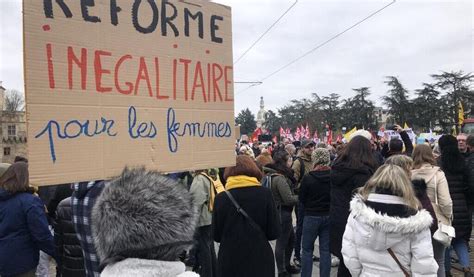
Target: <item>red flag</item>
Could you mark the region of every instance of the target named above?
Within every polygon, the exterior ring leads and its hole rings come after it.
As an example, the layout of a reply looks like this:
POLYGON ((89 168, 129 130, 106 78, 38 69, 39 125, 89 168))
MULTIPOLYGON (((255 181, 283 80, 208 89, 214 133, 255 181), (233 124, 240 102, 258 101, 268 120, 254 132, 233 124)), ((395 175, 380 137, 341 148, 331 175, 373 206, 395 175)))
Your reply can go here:
POLYGON ((333 140, 332 136, 333 136, 331 127, 328 125, 326 125, 328 129, 328 133, 327 142, 330 146, 332 143, 332 138, 333 140))
POLYGON ((278 143, 277 138, 276 136, 273 136, 272 140, 276 145, 278 143))
POLYGON ((336 141, 337 143, 341 143, 342 141, 342 136, 340 133, 337 137, 336 141))
POLYGON ((305 132, 306 134, 306 138, 309 139, 310 137, 310 132, 308 124, 306 124, 305 132))
POLYGON ((318 139, 318 134, 316 129, 313 135, 313 141, 315 141, 315 143, 318 139))
POLYGON ((261 128, 257 128, 253 133, 252 138, 252 142, 254 141, 258 141, 258 136, 262 134, 262 132, 261 128))
POLYGON ((295 140, 299 141, 301 137, 301 131, 299 127, 297 127, 295 134, 295 140))
POLYGON ((291 135, 291 130, 288 128, 286 128, 285 133, 286 133, 286 137, 292 141, 294 140, 292 133, 291 135))
POLYGON ((282 138, 286 137, 286 133, 284 129, 283 129, 281 126, 279 130, 280 136, 282 138))

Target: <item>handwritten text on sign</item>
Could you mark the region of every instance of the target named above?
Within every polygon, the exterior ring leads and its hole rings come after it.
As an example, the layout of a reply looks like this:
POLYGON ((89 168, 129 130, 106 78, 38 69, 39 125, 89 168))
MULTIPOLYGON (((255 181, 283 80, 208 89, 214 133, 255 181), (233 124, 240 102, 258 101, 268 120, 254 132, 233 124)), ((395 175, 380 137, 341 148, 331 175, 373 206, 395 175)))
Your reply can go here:
POLYGON ((206 1, 112 0, 80 1, 24 0, 25 63, 30 167, 33 183, 41 185, 109 178, 118 174, 126 166, 143 166, 164 171, 175 171, 232 165, 235 159, 233 152, 233 83, 231 17, 230 8, 206 1))

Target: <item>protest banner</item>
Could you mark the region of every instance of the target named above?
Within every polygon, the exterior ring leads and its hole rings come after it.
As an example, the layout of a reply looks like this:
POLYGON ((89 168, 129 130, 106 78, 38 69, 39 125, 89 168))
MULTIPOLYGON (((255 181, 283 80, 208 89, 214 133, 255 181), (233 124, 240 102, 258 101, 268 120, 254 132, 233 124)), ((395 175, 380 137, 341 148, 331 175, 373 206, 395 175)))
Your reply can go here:
POLYGON ((165 172, 172 172, 235 165, 234 143, 235 137, 233 87, 231 9, 226 6, 201 0, 174 1, 158 0, 107 0, 85 1, 23 0, 24 62, 30 180, 34 185, 48 185, 109 178, 118 175, 125 166, 133 167, 140 166, 165 172))

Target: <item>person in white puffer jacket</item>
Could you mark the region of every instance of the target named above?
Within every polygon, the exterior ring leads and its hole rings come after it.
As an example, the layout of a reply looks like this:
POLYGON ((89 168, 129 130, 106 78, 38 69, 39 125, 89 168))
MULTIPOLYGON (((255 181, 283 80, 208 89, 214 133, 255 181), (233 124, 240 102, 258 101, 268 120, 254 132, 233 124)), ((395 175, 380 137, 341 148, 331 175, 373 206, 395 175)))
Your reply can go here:
POLYGON ((416 198, 409 178, 402 168, 395 165, 382 165, 354 197, 350 205, 351 211, 343 237, 342 248, 342 253, 346 266, 353 276, 382 276, 386 277, 397 276, 436 276, 438 267, 433 255, 430 227, 433 221, 431 215, 425 210, 420 210, 421 205, 416 198), (393 255, 388 251, 392 251, 393 255))

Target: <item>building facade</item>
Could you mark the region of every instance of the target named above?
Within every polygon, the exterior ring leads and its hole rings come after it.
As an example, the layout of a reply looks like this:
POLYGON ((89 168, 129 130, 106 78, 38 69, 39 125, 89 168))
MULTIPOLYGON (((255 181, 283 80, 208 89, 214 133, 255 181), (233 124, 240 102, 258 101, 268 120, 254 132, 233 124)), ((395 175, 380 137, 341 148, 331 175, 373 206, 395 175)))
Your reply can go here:
POLYGON ((0 152, 1 161, 5 163, 13 163, 16 156, 27 157, 27 144, 26 121, 26 115, 24 111, 9 112, 4 109, 4 98, 6 89, 2 86, 2 82, 0 82, 0 104, 2 108, 0 116, 1 127, 0 132, 1 141, 0 152))
POLYGON ((376 118, 379 125, 385 125, 390 118, 391 114, 390 116, 389 110, 381 107, 375 107, 374 110, 374 114, 376 118))

